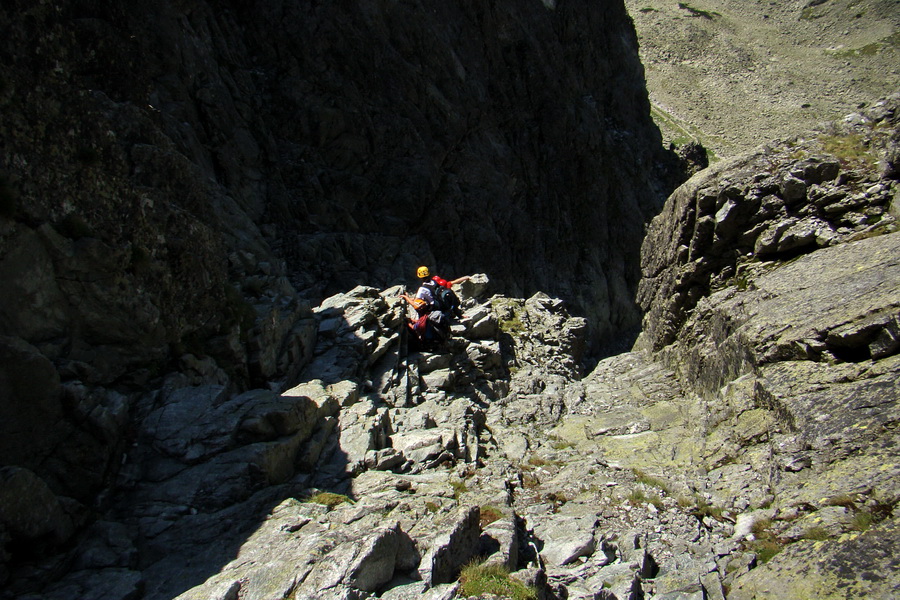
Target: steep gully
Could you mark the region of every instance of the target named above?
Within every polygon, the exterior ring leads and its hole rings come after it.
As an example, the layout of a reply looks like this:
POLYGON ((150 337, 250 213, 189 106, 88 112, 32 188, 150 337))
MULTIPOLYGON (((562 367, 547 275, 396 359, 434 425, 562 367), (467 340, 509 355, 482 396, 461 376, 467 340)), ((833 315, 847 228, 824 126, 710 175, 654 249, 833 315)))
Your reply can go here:
MULTIPOLYGON (((198 584, 197 597, 267 597, 274 585, 281 597, 453 594, 456 573, 480 538, 513 569, 531 564, 529 581, 545 594, 579 597, 690 594, 754 587, 760 524, 768 519, 788 575, 804 566, 804 531, 789 533, 785 525, 830 512, 828 552, 846 564, 846 544, 835 538, 855 531, 852 519, 866 513, 879 528, 864 534, 866 549, 891 549, 892 460, 873 453, 870 466, 845 462, 862 449, 888 444, 894 394, 858 405, 873 422, 870 438, 823 429, 821 439, 848 441, 825 458, 815 452, 820 434, 797 435, 803 415, 783 390, 798 378, 772 368, 764 384, 744 377, 760 365, 836 356, 838 365, 815 389, 857 381, 867 390, 896 389, 895 299, 878 295, 879 281, 848 283, 854 297, 869 288, 861 315, 835 316, 833 326, 799 324, 778 344, 749 315, 786 287, 762 271, 783 259, 891 230, 891 175, 843 164, 821 148, 783 148, 783 168, 767 153, 737 166, 740 177, 721 167, 670 202, 674 222, 654 230, 677 235, 645 253, 644 309, 650 311, 642 347, 665 351, 675 369, 624 354, 576 385, 586 322, 568 317, 559 301, 537 296, 527 302, 471 292, 470 318, 450 355, 424 356, 402 365, 410 389, 385 384, 398 367, 392 295, 365 288, 318 301, 360 283, 391 283, 422 261, 485 266, 495 286, 510 293, 546 288, 585 308, 596 332, 628 329, 638 313, 629 303, 637 279, 621 261, 666 184, 648 178, 655 156, 640 92, 631 49, 581 38, 574 23, 621 19, 623 11, 572 3, 530 7, 541 34, 530 32, 523 14, 472 5, 451 16, 389 6, 371 13, 289 4, 253 16, 238 2, 215 14, 204 4, 147 15, 99 3, 30 7, 7 43, 2 101, 14 109, 6 133, 3 233, 4 313, 4 384, 15 433, 4 446, 4 489, 29 503, 5 501, 6 572, 22 591, 70 573, 44 590, 44 597, 171 597, 198 584), (339 78, 375 73, 371 65, 344 66, 371 56, 428 77, 447 73, 474 86, 466 95, 495 104, 488 114, 452 111, 461 95, 440 80, 403 90, 399 111, 415 122, 339 105, 348 98, 365 105, 419 79, 411 76, 371 95, 339 78), (595 50, 597 83, 554 119, 529 124, 529 114, 555 114, 543 76, 574 77, 566 47, 595 50), (498 41, 478 60, 461 55, 479 45, 454 43, 452 52, 418 52, 445 39, 437 22, 487 27, 498 41), (523 252, 484 252, 453 262, 444 255, 529 235, 537 227, 554 244, 512 244, 523 252), (371 501, 328 512, 302 502, 316 487, 371 501), (672 327, 707 335, 703 319, 713 323, 719 356, 689 343, 671 349, 672 327), (248 56, 287 55, 307 61, 273 73, 234 54, 252 43, 248 56), (762 291, 734 308, 702 305, 704 292, 762 291), (262 34, 288 27, 293 40, 304 40, 304 52, 287 51, 262 34), (27 37, 43 50, 31 65, 10 49, 27 37), (602 263, 607 285, 567 290, 566 282, 595 277, 602 263), (680 391, 675 374, 702 382, 699 397, 680 391), (335 51, 372 38, 390 41, 339 57, 335 51), (770 476, 809 478, 806 496, 770 476), (494 527, 472 517, 492 505, 504 515, 494 527), (767 261, 743 264, 732 250, 746 245, 767 261), (702 451, 681 445, 695 435, 695 414, 704 425, 702 451), (33 136, 35 122, 60 135, 46 147, 33 136), (89 66, 99 57, 122 69, 113 79, 89 66), (449 144, 422 137, 428 131, 458 131, 449 144), (64 106, 54 100, 74 83, 83 91, 64 106), (672 270, 655 266, 663 247, 672 254, 672 270), (449 234, 446 247, 429 243, 432 230, 449 234), (119 495, 92 500, 114 479, 119 495), (657 488, 658 503, 630 493, 657 488), (51 192, 64 188, 75 192, 62 205, 51 192), (424 68, 409 56, 449 61, 424 68), (26 274, 23 253, 44 266, 26 274), (405 237, 411 222, 422 229, 416 243, 405 237), (164 49, 176 47, 183 59, 174 65, 164 49), (622 222, 614 234, 591 224, 622 222), (294 289, 309 290, 313 311, 294 289), (516 112, 520 97, 538 103, 516 112), (744 322, 763 332, 755 343, 744 322), (577 495, 562 484, 582 480, 577 495), (625 203, 594 203, 595 194, 625 203), (588 248, 573 264, 571 248, 588 248), (722 398, 714 391, 737 378, 722 398), (40 56, 58 56, 54 70, 40 56)), ((862 253, 848 272, 891 274, 892 234, 851 246, 862 253)), ((889 134, 896 116, 887 104, 843 136, 889 134)), ((891 166, 890 144, 867 144, 891 166)), ((870 572, 879 562, 853 551, 870 572)))

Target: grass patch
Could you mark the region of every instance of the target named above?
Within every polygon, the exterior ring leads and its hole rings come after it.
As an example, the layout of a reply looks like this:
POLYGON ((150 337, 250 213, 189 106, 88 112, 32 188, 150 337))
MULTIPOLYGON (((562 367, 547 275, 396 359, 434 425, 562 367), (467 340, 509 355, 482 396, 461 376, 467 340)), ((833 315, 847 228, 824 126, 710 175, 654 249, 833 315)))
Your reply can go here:
POLYGON ((552 506, 552 510, 555 512, 562 506, 571 499, 563 492, 551 492, 545 496, 545 500, 552 506))
POLYGON ((638 469, 634 469, 633 472, 637 482, 645 485, 649 487, 657 488, 668 495, 671 495, 671 489, 667 482, 659 478, 649 475, 638 469))
POLYGON ((801 539, 813 540, 818 541, 822 541, 826 540, 830 537, 826 529, 822 527, 818 526, 814 526, 809 528, 805 530, 801 537, 801 539))
POLYGON ((845 508, 851 509, 855 509, 856 505, 852 497, 848 494, 841 494, 828 498, 824 503, 825 506, 841 506, 845 508))
POLYGON ((784 545, 775 540, 765 539, 767 540, 759 540, 755 541, 749 545, 749 549, 757 555, 757 561, 760 563, 765 564, 784 549, 784 545))
POLYGON ((533 473, 528 472, 521 473, 522 484, 525 489, 534 489, 540 486, 540 481, 533 473))
POLYGON ((354 504, 354 501, 345 495, 328 492, 319 492, 309 497, 306 501, 312 503, 323 505, 331 509, 341 504, 345 503, 354 504))
POLYGON ((765 518, 754 522, 751 528, 751 530, 755 537, 760 538, 765 537, 768 529, 771 525, 771 520, 765 518))
POLYGON ((864 167, 871 168, 876 162, 876 158, 872 152, 866 140, 860 134, 850 134, 848 135, 820 135, 819 140, 826 152, 835 156, 844 167, 864 167))
POLYGON ((863 56, 874 56, 886 49, 895 49, 900 46, 900 30, 880 40, 858 48, 853 48, 841 49, 831 53, 833 56, 841 58, 851 58, 863 56))
POLYGON ((630 491, 626 496, 626 500, 633 505, 645 503, 648 499, 648 497, 644 491, 639 488, 635 488, 630 491))
POLYGON ((538 596, 535 588, 523 584, 511 578, 508 570, 501 565, 487 565, 474 560, 464 567, 460 575, 460 594, 466 597, 490 594, 514 600, 537 600, 538 596))
POLYGON ((871 513, 864 511, 854 513, 850 526, 854 530, 862 532, 869 529, 875 521, 875 517, 871 513))
POLYGON ((498 508, 491 506, 483 506, 480 510, 480 524, 482 528, 504 517, 504 513, 498 508))
POLYGON ((499 327, 502 332, 512 335, 520 334, 524 332, 526 328, 517 313, 513 312, 512 316, 508 318, 499 320, 499 327))
POLYGON ((562 450, 567 449, 574 448, 575 444, 570 441, 559 439, 558 438, 551 442, 551 447, 555 450, 562 450))
POLYGON ((687 124, 682 125, 675 116, 670 114, 655 104, 651 104, 651 117, 660 130, 669 141, 671 150, 691 142, 701 143, 706 151, 708 161, 711 163, 717 161, 718 157, 702 141, 703 133, 698 129, 687 124))
POLYGON ((464 480, 455 480, 450 482, 450 485, 453 490, 453 496, 456 501, 459 501, 461 495, 469 491, 464 480))
POLYGON ((772 524, 771 519, 760 519, 753 524, 751 531, 756 539, 747 544, 748 549, 757 555, 757 560, 761 563, 766 563, 784 549, 784 543, 776 538, 769 530, 772 524))
POLYGON ((706 517, 710 517, 721 522, 724 513, 724 509, 710 504, 704 499, 696 496, 694 509, 690 511, 692 515, 699 519, 706 517))
POLYGON ((493 305, 493 311, 497 319, 500 330, 505 333, 511 335, 521 334, 527 329, 521 318, 525 308, 514 300, 507 298, 496 299, 493 305))

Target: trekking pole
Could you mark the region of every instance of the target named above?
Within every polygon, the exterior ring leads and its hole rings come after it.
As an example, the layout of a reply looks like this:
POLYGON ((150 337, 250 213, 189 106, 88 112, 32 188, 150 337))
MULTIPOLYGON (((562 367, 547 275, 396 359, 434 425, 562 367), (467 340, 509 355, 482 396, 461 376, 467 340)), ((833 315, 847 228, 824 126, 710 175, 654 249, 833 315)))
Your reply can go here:
POLYGON ((410 371, 408 359, 408 346, 409 328, 406 321, 408 317, 408 307, 404 307, 403 321, 401 327, 400 356, 402 356, 403 366, 405 372, 406 394, 405 403, 408 407, 411 399, 410 380, 410 371))
POLYGON ((406 323, 408 308, 408 304, 406 300, 402 298, 401 303, 402 308, 401 311, 400 332, 397 362, 394 371, 386 386, 382 391, 383 395, 388 392, 400 382, 401 377, 400 370, 406 349, 407 343, 407 328, 406 323))

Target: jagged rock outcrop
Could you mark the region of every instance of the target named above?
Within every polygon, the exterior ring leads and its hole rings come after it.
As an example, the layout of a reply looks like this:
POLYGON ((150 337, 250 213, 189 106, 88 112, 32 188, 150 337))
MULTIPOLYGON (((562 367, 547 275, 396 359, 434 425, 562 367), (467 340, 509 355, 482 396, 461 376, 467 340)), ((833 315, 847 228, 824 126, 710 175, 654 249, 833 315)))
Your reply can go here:
POLYGON ((642 257, 643 277, 638 298, 645 311, 643 347, 657 350, 673 342, 699 300, 729 283, 741 285, 748 278, 748 271, 762 263, 787 259, 869 235, 892 230, 897 218, 891 211, 894 193, 889 174, 897 141, 892 137, 898 118, 896 114, 897 98, 879 103, 866 115, 853 115, 827 129, 760 148, 755 152, 722 162, 690 180, 675 192, 660 216, 651 223, 642 257))
POLYGON ((895 427, 900 377, 897 288, 900 242, 896 224, 898 187, 891 165, 900 113, 897 97, 876 103, 870 112, 850 116, 826 130, 764 149, 700 173, 676 192, 652 226, 643 251, 642 301, 648 310, 640 346, 656 351, 693 393, 692 419, 677 418, 681 431, 653 443, 675 461, 669 468, 697 470, 714 504, 729 508, 737 518, 734 537, 757 556, 748 572, 729 573, 729 598, 759 598, 781 593, 794 597, 892 597, 900 585, 887 558, 898 549, 894 512, 899 497, 895 427))
MULTIPOLYGON (((448 275, 483 270, 510 296, 543 290, 566 299, 590 319, 594 341, 637 326, 639 313, 631 298, 639 276, 636 259, 642 226, 657 211, 672 181, 649 110, 633 30, 622 3, 430 3, 187 2, 135 4, 88 0, 42 3, 13 0, 0 10, 0 277, 0 461, 42 479, 73 524, 41 540, 16 528, 9 544, 23 560, 44 553, 90 523, 120 471, 130 486, 132 458, 161 451, 156 478, 180 472, 197 487, 192 494, 232 502, 261 469, 274 482, 282 454, 326 432, 295 430, 289 444, 272 441, 311 406, 282 407, 285 416, 252 418, 237 440, 225 438, 247 403, 285 400, 235 396, 250 389, 291 387, 315 354, 317 325, 310 306, 362 284, 380 287, 407 281, 417 264, 429 263, 448 275), (202 406, 223 430, 206 433, 206 423, 175 424, 202 406), (215 455, 215 468, 194 463, 215 455)), ((496 365, 497 348, 473 349, 472 362, 496 365)))
MULTIPOLYGON (((892 564, 896 551, 898 369, 897 296, 900 236, 894 223, 897 185, 889 169, 821 153, 810 161, 811 140, 778 157, 760 174, 752 157, 699 174, 673 196, 646 240, 644 294, 654 298, 656 284, 691 306, 651 305, 639 349, 603 360, 587 375, 580 370, 587 334, 584 318, 570 316, 563 302, 543 294, 524 299, 488 294, 487 278, 479 275, 463 289, 465 315, 443 352, 403 353, 401 289, 357 286, 313 308, 318 340, 295 388, 229 394, 217 383, 176 386, 144 399, 138 443, 122 470, 123 493, 73 552, 41 566, 68 574, 42 590, 41 597, 160 598, 460 598, 469 593, 460 571, 474 556, 507 569, 539 599, 766 598, 782 591, 795 596, 892 598, 899 586, 892 564), (804 173, 799 164, 827 165, 832 178, 814 184, 832 199, 853 198, 853 189, 866 188, 853 210, 880 219, 876 228, 845 214, 831 237, 751 260, 729 251, 726 239, 752 245, 781 221, 819 215, 818 192, 786 199, 769 189, 767 219, 697 200, 721 195, 723 205, 758 207, 756 190, 774 172, 804 173), (721 250, 657 270, 658 253, 681 246, 721 250), (692 226, 709 215, 744 215, 732 228, 692 226), (701 209, 707 212, 687 226, 664 227, 665 218, 701 209), (715 275, 708 267, 731 261, 734 276, 715 275), (672 294, 687 274, 693 294, 672 294)), ((39 523, 24 509, 14 525, 53 535, 71 526, 63 517, 39 523)), ((897 113, 893 101, 880 105, 881 125, 870 129, 893 141, 897 113)), ((3 474, 21 488, 40 482, 26 472, 3 474)))
MULTIPOLYGON (((315 309, 320 341, 303 375, 305 383, 284 392, 261 389, 231 396, 221 384, 180 387, 152 400, 121 475, 114 511, 116 522, 90 536, 65 559, 74 571, 59 583, 44 590, 41 597, 61 597, 75 590, 110 598, 141 594, 146 598, 264 596, 269 593, 315 598, 357 597, 394 588, 394 597, 408 597, 455 582, 461 567, 478 553, 483 537, 479 505, 461 502, 467 476, 447 467, 475 468, 484 462, 486 449, 496 445, 486 424, 485 406, 511 391, 509 370, 512 365, 539 364, 549 355, 545 345, 552 343, 559 366, 545 375, 555 381, 575 366, 587 340, 584 319, 569 317, 560 302, 541 295, 525 301, 498 297, 486 303, 467 300, 467 319, 455 326, 449 354, 404 354, 400 336, 406 308, 394 289, 382 291, 361 287, 328 299, 315 309), (316 504, 315 491, 325 489, 357 502, 331 510, 316 504), (508 321, 532 323, 528 340, 502 333, 508 321), (105 575, 112 589, 101 592, 94 582, 105 575), (234 530, 222 532, 222 523, 235 522, 234 530), (302 566, 289 557, 310 556, 302 566), (384 520, 392 512, 397 518, 392 524, 384 520), (253 519, 262 519, 253 533, 253 519), (113 539, 106 533, 121 528, 113 539)), ((519 536, 510 512, 510 529, 492 527, 493 535, 505 540, 505 561, 517 569, 519 536)), ((528 393, 543 382, 539 373, 522 374, 528 393)), ((22 486, 38 478, 21 474, 22 486)), ((504 506, 502 486, 495 502, 504 506)))
POLYGON ((475 556, 505 567, 542 598, 763 598, 774 585, 798 595, 895 596, 897 470, 895 429, 898 371, 897 102, 893 98, 824 132, 782 143, 700 173, 673 195, 645 240, 640 298, 647 317, 636 351, 606 359, 585 375, 582 362, 592 337, 635 325, 633 250, 663 184, 653 172, 660 159, 646 114, 631 32, 618 3, 542 2, 514 8, 474 2, 450 5, 247 3, 124 6, 88 1, 5 6, 1 69, 0 102, 5 110, 0 188, 0 414, 9 435, 1 436, 0 569, 4 597, 39 598, 452 598, 466 595, 460 569, 475 556), (398 285, 417 262, 436 262, 453 271, 498 270, 462 285, 466 315, 441 353, 409 353, 398 285))

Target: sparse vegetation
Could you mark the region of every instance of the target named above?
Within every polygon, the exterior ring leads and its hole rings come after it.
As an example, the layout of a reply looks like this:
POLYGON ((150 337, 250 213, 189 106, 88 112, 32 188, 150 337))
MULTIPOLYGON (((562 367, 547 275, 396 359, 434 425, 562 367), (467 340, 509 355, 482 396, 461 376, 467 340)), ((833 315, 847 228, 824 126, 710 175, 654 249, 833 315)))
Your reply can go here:
POLYGON ((764 539, 762 540, 756 540, 750 544, 749 549, 757 554, 757 561, 762 564, 769 562, 770 560, 784 549, 784 545, 776 540, 772 539, 764 539))
POLYGON ((862 532, 868 530, 875 521, 874 515, 865 511, 861 511, 854 514, 851 523, 851 529, 862 532))
POLYGON ((545 496, 545 500, 551 505, 554 511, 558 510, 560 507, 569 501, 569 497, 563 492, 551 492, 545 496))
POLYGON ((821 541, 828 539, 830 537, 826 529, 820 526, 815 526, 809 528, 805 530, 801 537, 803 539, 821 541))
POLYGON ((480 509, 480 524, 482 528, 490 524, 503 518, 504 514, 500 509, 492 506, 482 506, 480 509))
POLYGON ((818 16, 813 7, 807 7, 802 10, 800 17, 800 21, 801 20, 809 21, 819 17, 818 16))
POLYGON ((679 496, 676 501, 679 507, 683 509, 686 509, 690 507, 694 506, 694 500, 687 496, 679 496))
POLYGON ((522 484, 525 489, 534 489, 540 486, 540 480, 536 476, 531 473, 526 471, 521 473, 522 484))
POLYGON ((862 56, 866 56, 871 57, 886 49, 895 49, 900 46, 900 32, 896 32, 878 41, 867 44, 858 48, 843 48, 839 50, 830 52, 833 56, 841 58, 852 58, 862 56))
POLYGON ((323 505, 330 509, 344 503, 354 504, 354 501, 345 495, 329 492, 320 492, 310 496, 307 500, 307 502, 323 505))
POLYGON ((453 489, 454 495, 454 499, 458 501, 462 495, 468 491, 465 481, 461 480, 452 480, 450 483, 451 488, 453 489))
POLYGON ((561 439, 556 437, 551 443, 551 447, 555 450, 561 450, 573 448, 575 444, 570 441, 561 439))
MULTIPOLYGON (((661 131, 670 132, 671 137, 669 141, 671 149, 674 149, 690 142, 697 142, 702 144, 701 135, 697 132, 693 132, 686 125, 682 125, 678 119, 654 103, 651 107, 651 117, 660 129, 661 131)), ((710 163, 718 159, 703 143, 707 153, 707 157, 710 163)))
POLYGON ((841 506, 846 508, 851 509, 855 508, 855 503, 853 499, 850 495, 846 494, 839 494, 828 499, 823 503, 827 506, 841 506))
POLYGON ((784 543, 773 535, 770 530, 772 523, 771 519, 760 519, 753 524, 751 530, 755 539, 748 544, 748 549, 757 554, 757 560, 761 563, 766 563, 772 558, 784 549, 784 543))
POLYGON ((759 538, 764 537, 768 529, 771 525, 771 519, 761 519, 753 523, 751 530, 755 537, 759 538))
POLYGON ((514 312, 509 318, 499 320, 499 326, 502 332, 512 335, 519 334, 525 332, 525 327, 518 314, 514 312))
POLYGON ((426 500, 425 505, 426 510, 430 513, 434 513, 438 512, 439 508, 438 504, 432 501, 427 501, 426 500))
POLYGON ((640 488, 633 488, 626 496, 626 500, 633 505, 641 504, 647 501, 647 496, 644 491, 640 488))
POLYGON ((869 147, 866 139, 861 134, 850 134, 848 135, 820 135, 819 140, 824 150, 838 159, 844 167, 872 167, 877 160, 869 147))
POLYGON ((499 328, 502 332, 513 336, 522 334, 526 329, 525 325, 521 319, 524 309, 522 305, 514 300, 507 298, 502 298, 495 301, 493 305, 493 311, 497 318, 499 328))
POLYGON ((493 564, 484 564, 479 560, 475 560, 464 567, 460 575, 460 594, 467 597, 472 596, 482 596, 486 594, 490 594, 514 600, 537 600, 537 590, 511 578, 508 570, 504 566, 493 564))
POLYGON ((705 499, 698 496, 695 499, 695 506, 691 513, 694 516, 699 519, 706 517, 710 517, 716 520, 722 521, 724 510, 722 507, 718 507, 708 503, 705 499))
POLYGON ((649 475, 638 469, 634 469, 633 472, 637 482, 647 486, 656 488, 668 495, 671 495, 671 489, 667 482, 661 479, 649 475))

